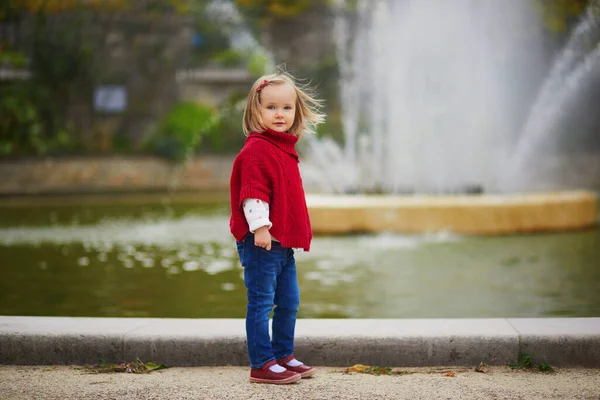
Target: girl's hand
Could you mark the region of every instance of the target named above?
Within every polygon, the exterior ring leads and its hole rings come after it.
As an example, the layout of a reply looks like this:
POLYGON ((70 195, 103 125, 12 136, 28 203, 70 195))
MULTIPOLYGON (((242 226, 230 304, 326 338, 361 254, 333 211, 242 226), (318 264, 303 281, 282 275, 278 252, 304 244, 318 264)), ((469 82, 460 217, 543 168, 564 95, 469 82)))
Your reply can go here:
POLYGON ((271 236, 269 230, 267 226, 263 226, 255 230, 254 234, 255 242, 254 244, 258 247, 260 247, 264 248, 268 251, 272 250, 271 249, 271 236))

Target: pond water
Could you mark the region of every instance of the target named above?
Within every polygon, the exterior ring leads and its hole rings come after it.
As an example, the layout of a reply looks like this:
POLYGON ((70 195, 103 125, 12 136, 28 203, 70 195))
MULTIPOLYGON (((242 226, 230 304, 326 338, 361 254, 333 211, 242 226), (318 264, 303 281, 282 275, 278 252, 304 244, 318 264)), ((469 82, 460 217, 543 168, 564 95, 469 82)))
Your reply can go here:
MULTIPOLYGON (((0 315, 197 318, 202 317, 242 318, 245 314, 245 289, 233 239, 229 234, 227 203, 207 202, 200 198, 177 199, 155 196, 144 199, 62 199, 51 201, 36 199, 37 204, 3 204, 0 209, 0 315)), ((297 255, 302 302, 299 316, 306 318, 381 318, 536 317, 553 316, 586 317, 600 315, 600 229, 579 232, 495 237, 463 237, 450 234, 412 235, 358 235, 315 238, 311 252, 297 255)))

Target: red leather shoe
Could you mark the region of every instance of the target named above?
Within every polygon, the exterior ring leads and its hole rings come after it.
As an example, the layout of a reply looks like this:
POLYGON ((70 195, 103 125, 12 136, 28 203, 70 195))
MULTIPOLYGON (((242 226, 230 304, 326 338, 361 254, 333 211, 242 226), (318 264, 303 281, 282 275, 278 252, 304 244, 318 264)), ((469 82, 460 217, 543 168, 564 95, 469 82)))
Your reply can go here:
POLYGON ((252 368, 250 376, 250 382, 256 383, 279 384, 288 384, 296 382, 302 378, 301 374, 287 369, 287 367, 285 371, 279 373, 271 371, 269 367, 277 363, 274 359, 264 365, 262 368, 252 368))
POLYGON ((287 365, 288 362, 295 359, 294 355, 290 355, 277 361, 279 365, 283 366, 285 368, 289 371, 292 371, 300 374, 302 378, 311 377, 316 372, 315 368, 302 364, 294 367, 287 365))

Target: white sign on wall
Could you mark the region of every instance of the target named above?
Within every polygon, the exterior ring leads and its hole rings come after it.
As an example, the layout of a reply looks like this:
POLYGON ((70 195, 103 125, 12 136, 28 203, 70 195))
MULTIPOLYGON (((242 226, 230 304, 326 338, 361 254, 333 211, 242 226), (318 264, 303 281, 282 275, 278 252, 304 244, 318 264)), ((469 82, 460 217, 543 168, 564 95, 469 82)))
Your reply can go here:
POLYGON ((94 95, 94 108, 96 112, 113 113, 121 113, 127 108, 127 94, 125 86, 121 85, 104 85, 96 87, 94 95))

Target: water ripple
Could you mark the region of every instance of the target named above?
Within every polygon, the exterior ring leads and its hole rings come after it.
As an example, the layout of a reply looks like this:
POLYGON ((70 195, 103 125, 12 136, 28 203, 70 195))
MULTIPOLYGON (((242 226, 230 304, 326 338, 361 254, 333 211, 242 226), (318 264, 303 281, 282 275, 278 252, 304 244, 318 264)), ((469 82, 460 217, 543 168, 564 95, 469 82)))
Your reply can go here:
POLYGON ((133 221, 105 221, 93 226, 61 226, 39 227, 13 227, 0 229, 0 244, 7 246, 26 244, 54 243, 58 244, 85 243, 87 247, 110 249, 115 244, 132 246, 141 244, 162 247, 171 247, 178 244, 186 243, 197 244, 210 242, 231 243, 232 239, 229 230, 228 218, 224 217, 207 217, 187 217, 179 220, 133 221))

